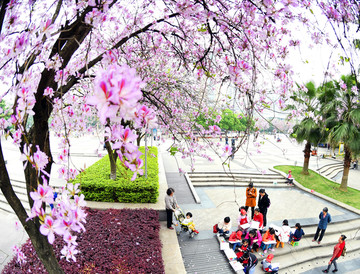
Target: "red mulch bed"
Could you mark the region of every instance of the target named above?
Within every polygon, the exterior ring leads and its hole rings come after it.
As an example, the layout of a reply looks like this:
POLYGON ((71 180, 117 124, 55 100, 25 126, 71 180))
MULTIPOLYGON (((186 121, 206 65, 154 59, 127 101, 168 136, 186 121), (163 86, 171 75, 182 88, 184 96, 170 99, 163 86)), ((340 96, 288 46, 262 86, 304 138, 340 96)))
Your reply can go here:
MULTIPOLYGON (((128 209, 117 210, 111 209, 104 211, 91 209, 87 209, 87 223, 85 224, 86 232, 79 235, 77 239, 79 252, 76 256, 77 262, 72 261, 68 262, 64 259, 60 259, 63 240, 58 236, 53 245, 55 253, 65 273, 157 273, 164 273, 164 269, 161 251, 161 243, 159 237, 160 225, 158 219, 158 214, 155 210, 141 209, 134 210, 128 209)), ((48 273, 38 258, 29 240, 21 248, 28 260, 20 266, 16 261, 14 257, 5 268, 2 273, 48 273)))

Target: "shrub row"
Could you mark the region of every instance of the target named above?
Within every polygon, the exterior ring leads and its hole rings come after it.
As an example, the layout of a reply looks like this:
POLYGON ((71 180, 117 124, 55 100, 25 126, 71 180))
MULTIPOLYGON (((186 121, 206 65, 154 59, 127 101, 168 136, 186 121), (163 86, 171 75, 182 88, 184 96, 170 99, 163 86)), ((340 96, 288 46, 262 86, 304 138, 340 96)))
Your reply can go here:
MULTIPOLYGON (((91 209, 87 209, 87 222, 85 226, 86 232, 79 234, 77 239, 79 252, 76 256, 77 262, 72 261, 68 262, 64 259, 60 259, 61 254, 60 251, 64 243, 61 237, 57 237, 53 245, 55 254, 59 262, 65 273, 164 273, 164 269, 161 251, 161 242, 159 236, 160 225, 158 219, 158 214, 156 210, 142 209, 138 210, 124 209, 119 210, 111 209, 104 211, 91 209)), ((48 273, 38 258, 29 239, 21 248, 28 260, 20 266, 16 261, 14 257, 3 270, 3 274, 24 273, 48 273)))
MULTIPOLYGON (((117 180, 110 180, 110 168, 109 157, 107 155, 88 168, 83 172, 77 176, 73 183, 80 183, 82 192, 87 200, 109 202, 140 203, 156 203, 159 194, 158 161, 157 156, 158 152, 156 147, 149 147, 147 160, 148 164, 148 178, 145 180, 145 171, 143 176, 138 175, 134 181, 131 181, 131 177, 133 176, 133 172, 124 168, 117 162, 117 180)), ((139 149, 143 154, 144 152, 144 146, 139 149)), ((145 159, 144 153, 140 158, 145 159)), ((143 168, 145 170, 145 163, 143 168)))

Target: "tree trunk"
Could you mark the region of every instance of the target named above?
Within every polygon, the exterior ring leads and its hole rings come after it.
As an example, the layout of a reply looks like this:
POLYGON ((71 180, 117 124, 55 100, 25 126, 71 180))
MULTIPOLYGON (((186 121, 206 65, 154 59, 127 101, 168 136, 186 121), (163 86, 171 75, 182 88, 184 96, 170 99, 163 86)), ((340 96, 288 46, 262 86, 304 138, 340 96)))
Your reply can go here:
POLYGON ((112 180, 116 180, 117 176, 117 166, 116 168, 117 155, 116 151, 112 150, 112 149, 111 145, 109 141, 105 141, 105 145, 108 153, 110 164, 110 179, 112 180))
POLYGON ((35 218, 26 222, 28 215, 21 202, 16 195, 11 185, 9 176, 6 168, 4 159, 2 151, 1 140, 0 143, 0 186, 1 190, 5 197, 7 201, 14 211, 19 219, 30 238, 37 255, 49 273, 64 273, 59 264, 56 258, 52 247, 49 243, 46 237, 42 235, 39 231, 40 224, 38 218, 35 218))
POLYGON ((309 175, 309 171, 308 170, 310 157, 311 149, 311 144, 308 140, 305 146, 305 148, 303 152, 304 152, 304 162, 303 167, 302 174, 309 175))
POLYGON ((351 152, 345 145, 344 149, 345 153, 344 160, 344 165, 343 174, 341 182, 340 189, 341 190, 345 192, 347 192, 348 177, 351 161, 351 152))

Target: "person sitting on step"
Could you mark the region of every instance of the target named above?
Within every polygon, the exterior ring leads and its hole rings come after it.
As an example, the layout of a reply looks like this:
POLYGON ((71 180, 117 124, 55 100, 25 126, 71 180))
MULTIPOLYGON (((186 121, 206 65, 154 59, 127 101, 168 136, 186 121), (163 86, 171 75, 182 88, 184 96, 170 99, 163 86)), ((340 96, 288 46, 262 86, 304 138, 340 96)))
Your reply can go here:
POLYGON ((258 230, 252 229, 254 230, 249 231, 245 237, 245 239, 248 239, 250 247, 253 252, 257 252, 262 242, 262 238, 261 234, 258 230))
POLYGON ((276 248, 278 248, 281 243, 282 248, 283 246, 284 248, 284 242, 288 242, 289 241, 291 229, 288 224, 288 220, 286 219, 284 220, 283 221, 282 225, 279 229, 275 229, 275 233, 277 240, 276 248))
POLYGON ((300 223, 296 223, 295 225, 295 229, 294 233, 290 232, 289 243, 290 244, 292 242, 296 242, 300 241, 303 235, 305 235, 305 234, 302 228, 301 227, 300 223))
POLYGON ((268 252, 267 250, 274 251, 274 244, 269 242, 274 242, 275 240, 275 230, 273 228, 269 228, 265 233, 263 236, 262 241, 261 247, 266 255, 267 251, 268 252))
POLYGON ((218 232, 220 236, 229 237, 231 226, 232 226, 231 223, 230 217, 225 217, 223 221, 221 221, 217 224, 218 232))

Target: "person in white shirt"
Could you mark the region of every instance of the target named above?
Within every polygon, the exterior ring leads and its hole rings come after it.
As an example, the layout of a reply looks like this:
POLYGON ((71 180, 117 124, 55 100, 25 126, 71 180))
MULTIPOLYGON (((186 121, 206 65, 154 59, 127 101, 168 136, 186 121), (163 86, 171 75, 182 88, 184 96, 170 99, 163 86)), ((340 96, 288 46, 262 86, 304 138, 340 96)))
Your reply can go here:
POLYGON ((217 226, 218 229, 218 233, 221 235, 219 236, 229 236, 229 235, 231 228, 231 222, 230 217, 225 217, 224 220, 219 222, 217 226))
POLYGON ((283 222, 281 227, 275 230, 275 233, 277 237, 277 241, 276 248, 281 244, 282 247, 284 247, 284 243, 289 241, 289 240, 291 229, 288 224, 288 220, 286 218, 283 222))

